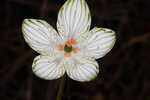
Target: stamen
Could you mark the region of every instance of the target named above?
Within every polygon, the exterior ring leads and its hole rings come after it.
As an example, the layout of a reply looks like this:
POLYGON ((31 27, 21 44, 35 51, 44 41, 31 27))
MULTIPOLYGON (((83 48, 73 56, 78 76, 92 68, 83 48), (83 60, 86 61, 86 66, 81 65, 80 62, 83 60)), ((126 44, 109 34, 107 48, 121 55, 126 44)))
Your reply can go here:
POLYGON ((63 45, 60 44, 58 47, 59 51, 62 51, 63 49, 63 45))
POLYGON ((74 49, 73 47, 73 52, 76 53, 78 52, 78 48, 76 46, 74 49))
POLYGON ((75 39, 71 38, 71 42, 72 44, 76 44, 77 42, 75 39))
POLYGON ((72 45, 71 41, 67 41, 66 44, 68 47, 71 47, 72 45))
POLYGON ((70 52, 66 52, 63 54, 67 57, 70 57, 71 55, 71 53, 70 52))

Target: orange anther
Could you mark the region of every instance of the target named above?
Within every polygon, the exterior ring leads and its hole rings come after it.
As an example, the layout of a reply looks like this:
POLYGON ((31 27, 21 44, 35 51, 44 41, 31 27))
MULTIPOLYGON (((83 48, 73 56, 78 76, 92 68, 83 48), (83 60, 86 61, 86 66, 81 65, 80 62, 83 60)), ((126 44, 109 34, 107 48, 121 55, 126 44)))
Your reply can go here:
POLYGON ((76 46, 74 49, 73 47, 73 52, 76 53, 78 52, 78 48, 76 46))
POLYGON ((62 51, 63 49, 63 45, 60 44, 58 47, 59 51, 62 51))
POLYGON ((66 44, 68 47, 71 47, 72 45, 71 41, 67 41, 66 44))
POLYGON ((72 44, 76 44, 78 42, 76 40, 72 38, 71 41, 72 44))
POLYGON ((66 52, 63 54, 67 57, 70 57, 71 55, 71 53, 70 52, 66 52))

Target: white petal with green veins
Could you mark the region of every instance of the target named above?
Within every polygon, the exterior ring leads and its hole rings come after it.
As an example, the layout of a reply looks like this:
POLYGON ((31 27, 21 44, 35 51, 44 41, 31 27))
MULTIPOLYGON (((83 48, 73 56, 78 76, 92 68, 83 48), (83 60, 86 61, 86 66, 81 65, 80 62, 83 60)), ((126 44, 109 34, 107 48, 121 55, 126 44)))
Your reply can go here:
POLYGON ((32 69, 35 75, 43 79, 44 79, 48 80, 57 79, 64 75, 65 71, 65 69, 63 65, 63 62, 59 61, 57 58, 48 56, 40 56, 42 55, 38 56, 34 59, 32 67, 32 69))
POLYGON ((66 71, 69 77, 74 80, 82 82, 86 82, 91 80, 95 78, 99 72, 99 67, 97 62, 91 58, 82 56, 77 56, 74 58, 71 59, 73 60, 68 60, 70 61, 66 63, 66 71))
POLYGON ((54 52, 55 48, 56 50, 57 43, 61 42, 60 41, 60 38, 56 31, 46 22, 42 20, 32 19, 25 19, 23 22, 22 26, 22 30, 24 37, 26 41, 32 49, 33 49, 39 53, 42 54, 46 55, 50 53, 49 52, 55 53, 54 52))
POLYGON ((83 51, 84 52, 88 53, 86 54, 97 59, 102 57, 106 55, 113 47, 115 43, 116 39, 115 32, 109 29, 103 28, 95 28, 90 31, 90 32, 86 34, 87 38, 86 43, 83 44, 86 45, 83 51))
POLYGON ((57 26, 59 32, 63 38, 66 38, 75 34, 78 34, 83 33, 89 31, 89 30, 91 23, 91 18, 89 9, 87 3, 86 4, 85 0, 67 0, 65 4, 64 4, 60 10, 58 15, 57 26))

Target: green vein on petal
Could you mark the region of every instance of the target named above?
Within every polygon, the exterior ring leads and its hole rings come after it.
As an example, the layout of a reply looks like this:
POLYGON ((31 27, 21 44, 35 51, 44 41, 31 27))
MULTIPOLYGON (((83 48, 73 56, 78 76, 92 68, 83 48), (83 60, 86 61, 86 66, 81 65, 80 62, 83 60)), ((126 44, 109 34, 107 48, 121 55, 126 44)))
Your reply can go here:
POLYGON ((64 8, 63 6, 60 10, 61 14, 60 12, 60 15, 62 19, 64 8))
POLYGON ((28 19, 29 22, 35 25, 36 25, 34 22, 33 23, 31 19, 28 19))
POLYGON ((87 32, 89 30, 90 26, 89 24, 86 30, 87 32))
POLYGON ((37 22, 43 25, 43 26, 48 27, 40 20, 36 20, 36 22, 37 22))
POLYGON ((90 19, 91 14, 89 12, 88 14, 88 22, 90 19))
POLYGON ((68 0, 67 4, 67 8, 71 2, 71 0, 68 0))
MULTIPOLYGON (((40 28, 41 27, 30 19, 28 21, 37 26, 40 28)), ((37 22, 45 26, 46 27, 44 23, 41 23, 43 22, 39 20, 38 22, 36 19, 36 23, 37 22), (41 22, 39 22, 39 21, 40 21, 41 22)))
POLYGON ((89 81, 91 81, 95 79, 96 79, 97 75, 93 76, 89 81))
POLYGON ((41 57, 38 58, 34 60, 34 64, 36 64, 38 60, 39 62, 40 58, 41 57))
POLYGON ((86 4, 85 0, 84 2, 85 12, 85 16, 88 14, 86 13, 87 11, 86 4))
POLYGON ((110 31, 106 31, 105 33, 113 33, 113 31, 111 29, 110 31))
POLYGON ((106 30, 102 28, 99 30, 102 31, 106 32, 106 30))
POLYGON ((34 69, 36 68, 36 64, 31 68, 34 69))
MULTIPOLYGON (((28 26, 30 25, 28 24, 27 24, 24 20, 23 23, 24 24, 28 26)), ((23 26, 23 28, 24 28, 24 27, 23 26)))
POLYGON ((82 0, 80 0, 81 6, 82 8, 82 0))

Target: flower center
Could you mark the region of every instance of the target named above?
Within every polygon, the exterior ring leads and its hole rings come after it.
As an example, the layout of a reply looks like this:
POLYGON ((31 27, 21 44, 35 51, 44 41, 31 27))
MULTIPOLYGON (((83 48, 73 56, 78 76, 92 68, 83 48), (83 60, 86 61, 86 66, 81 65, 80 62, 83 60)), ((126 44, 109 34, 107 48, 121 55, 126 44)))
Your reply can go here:
POLYGON ((64 44, 66 45, 64 46, 60 44, 58 47, 58 50, 61 51, 65 50, 64 51, 64 55, 67 57, 70 57, 73 50, 73 53, 77 53, 78 52, 78 48, 73 46, 73 45, 77 44, 77 41, 74 39, 72 38, 64 44))
POLYGON ((68 47, 66 44, 64 47, 64 51, 67 52, 72 52, 73 49, 71 45, 71 47, 68 47))

